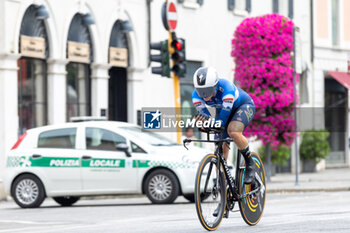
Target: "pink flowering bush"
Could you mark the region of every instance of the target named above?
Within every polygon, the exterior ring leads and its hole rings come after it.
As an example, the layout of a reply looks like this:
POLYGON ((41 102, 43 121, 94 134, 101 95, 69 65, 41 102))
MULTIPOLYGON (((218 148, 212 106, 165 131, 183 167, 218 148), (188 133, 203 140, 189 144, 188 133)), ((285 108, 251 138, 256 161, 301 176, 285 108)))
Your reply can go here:
POLYGON ((265 144, 270 143, 274 150, 280 143, 288 146, 292 144, 294 137, 294 128, 293 105, 294 98, 293 79, 293 73, 291 52, 293 51, 293 22, 289 19, 283 16, 276 14, 269 14, 264 16, 249 18, 245 19, 236 29, 232 43, 232 56, 235 62, 235 80, 242 89, 246 91, 252 98, 256 106, 256 113, 254 119, 245 132, 246 137, 255 135, 265 144))

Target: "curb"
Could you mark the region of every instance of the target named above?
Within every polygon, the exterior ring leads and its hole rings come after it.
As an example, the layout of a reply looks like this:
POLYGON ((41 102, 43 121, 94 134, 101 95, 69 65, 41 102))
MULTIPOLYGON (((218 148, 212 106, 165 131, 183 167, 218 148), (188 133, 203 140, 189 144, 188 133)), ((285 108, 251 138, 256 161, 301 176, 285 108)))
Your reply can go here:
POLYGON ((290 188, 278 189, 279 188, 272 189, 268 189, 267 187, 267 193, 295 193, 312 192, 335 192, 346 191, 350 191, 350 187, 341 187, 337 188, 290 188))

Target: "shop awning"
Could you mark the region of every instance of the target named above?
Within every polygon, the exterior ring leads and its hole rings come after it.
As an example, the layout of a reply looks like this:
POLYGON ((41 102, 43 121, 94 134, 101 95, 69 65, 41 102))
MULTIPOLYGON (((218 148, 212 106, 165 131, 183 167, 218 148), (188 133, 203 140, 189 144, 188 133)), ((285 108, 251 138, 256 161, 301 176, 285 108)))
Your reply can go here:
POLYGON ((330 75, 342 85, 346 88, 349 89, 350 89, 350 74, 346 72, 330 71, 328 71, 329 75, 330 75))

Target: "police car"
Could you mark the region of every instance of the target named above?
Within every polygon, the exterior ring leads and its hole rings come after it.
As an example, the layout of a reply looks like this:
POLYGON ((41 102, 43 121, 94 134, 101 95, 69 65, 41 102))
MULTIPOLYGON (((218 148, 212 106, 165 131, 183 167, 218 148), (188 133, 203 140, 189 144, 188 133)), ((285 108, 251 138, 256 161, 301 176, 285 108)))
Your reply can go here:
POLYGON ((8 155, 4 180, 6 194, 11 195, 19 207, 28 208, 39 207, 46 197, 51 197, 62 206, 69 206, 78 201, 81 196, 117 194, 146 194, 151 202, 161 204, 174 202, 178 195, 182 195, 187 199, 193 202, 193 196, 196 171, 200 160, 209 152, 193 146, 188 151, 181 145, 177 144, 158 134, 151 132, 145 132, 138 126, 122 122, 102 121, 82 122, 66 123, 61 125, 45 126, 29 130, 20 137, 8 155))

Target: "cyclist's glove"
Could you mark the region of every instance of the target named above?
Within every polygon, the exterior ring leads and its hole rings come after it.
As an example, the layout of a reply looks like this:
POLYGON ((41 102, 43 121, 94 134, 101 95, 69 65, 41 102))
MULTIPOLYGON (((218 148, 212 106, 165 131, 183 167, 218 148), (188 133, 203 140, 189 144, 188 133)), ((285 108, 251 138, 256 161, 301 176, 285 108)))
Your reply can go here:
POLYGON ((196 114, 194 118, 200 117, 206 119, 204 120, 208 120, 210 117, 206 114, 201 113, 197 113, 197 116, 196 114))

